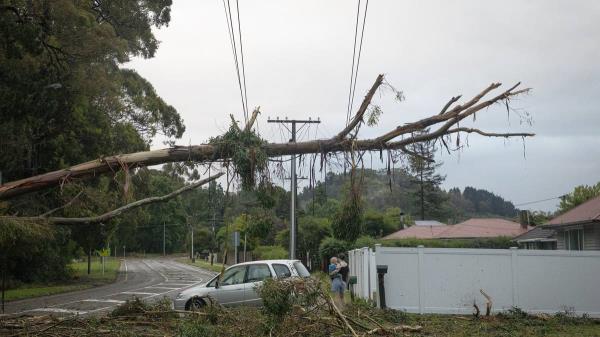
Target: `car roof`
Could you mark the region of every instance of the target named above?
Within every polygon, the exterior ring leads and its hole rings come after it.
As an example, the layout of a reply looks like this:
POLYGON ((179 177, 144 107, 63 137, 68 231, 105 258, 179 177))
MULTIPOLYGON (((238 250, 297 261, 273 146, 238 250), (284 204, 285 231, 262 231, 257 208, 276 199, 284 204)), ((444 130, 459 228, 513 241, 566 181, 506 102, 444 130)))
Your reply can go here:
POLYGON ((261 260, 251 261, 235 264, 231 266, 234 266, 245 265, 265 263, 271 264, 275 263, 288 264, 296 262, 300 262, 299 260, 281 259, 272 259, 270 260, 261 260))

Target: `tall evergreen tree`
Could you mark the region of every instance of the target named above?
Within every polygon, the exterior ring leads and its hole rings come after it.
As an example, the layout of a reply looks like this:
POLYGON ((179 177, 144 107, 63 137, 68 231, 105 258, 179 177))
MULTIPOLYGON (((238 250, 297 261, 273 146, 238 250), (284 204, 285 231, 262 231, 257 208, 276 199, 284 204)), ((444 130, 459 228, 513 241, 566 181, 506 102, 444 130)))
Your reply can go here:
POLYGON ((420 219, 425 221, 426 215, 436 217, 436 210, 439 210, 445 198, 440 188, 441 183, 445 180, 445 177, 435 172, 443 163, 436 163, 434 159, 436 148, 434 142, 425 142, 412 145, 410 149, 415 155, 410 156, 409 163, 410 170, 413 175, 413 181, 417 186, 416 190, 412 191, 418 205, 420 219))

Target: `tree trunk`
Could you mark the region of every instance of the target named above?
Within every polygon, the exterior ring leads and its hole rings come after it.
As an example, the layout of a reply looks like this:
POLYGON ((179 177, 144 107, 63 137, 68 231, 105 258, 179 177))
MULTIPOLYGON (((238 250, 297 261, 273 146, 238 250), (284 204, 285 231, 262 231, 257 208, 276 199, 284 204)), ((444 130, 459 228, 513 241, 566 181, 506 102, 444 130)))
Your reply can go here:
MULTIPOLYGON (((449 109, 450 105, 457 100, 453 97, 440 113, 417 121, 400 125, 384 135, 371 139, 356 139, 352 136, 348 137, 351 131, 358 129, 363 121, 364 115, 377 88, 382 82, 382 78, 378 77, 350 124, 343 131, 329 139, 314 140, 302 142, 268 143, 264 145, 263 149, 269 157, 290 155, 334 153, 338 152, 400 150, 413 155, 405 146, 435 139, 454 133, 476 133, 488 137, 529 137, 535 135, 531 133, 490 133, 472 128, 458 127, 460 121, 496 103, 505 103, 508 108, 509 99, 520 94, 527 93, 530 89, 515 90, 519 83, 496 96, 484 101, 480 102, 483 97, 500 86, 500 83, 493 83, 472 99, 449 109), (412 133, 422 130, 428 130, 432 125, 438 128, 416 136, 412 133)), ((104 173, 144 166, 148 166, 174 162, 194 161, 199 162, 213 162, 230 159, 230 154, 211 144, 200 144, 202 145, 178 146, 170 148, 112 156, 101 158, 67 168, 7 183, 0 186, 0 200, 66 183, 72 179, 92 177, 104 173)))
POLYGON ((88 248, 87 261, 87 274, 90 275, 91 273, 91 247, 88 248))
POLYGON ((425 220, 425 216, 424 199, 424 186, 423 171, 423 167, 421 167, 420 178, 420 192, 421 214, 421 220, 425 220))
POLYGON ((6 283, 7 271, 8 267, 7 258, 6 254, 3 254, 2 265, 2 283, 1 298, 2 314, 4 314, 5 310, 5 299, 6 283))

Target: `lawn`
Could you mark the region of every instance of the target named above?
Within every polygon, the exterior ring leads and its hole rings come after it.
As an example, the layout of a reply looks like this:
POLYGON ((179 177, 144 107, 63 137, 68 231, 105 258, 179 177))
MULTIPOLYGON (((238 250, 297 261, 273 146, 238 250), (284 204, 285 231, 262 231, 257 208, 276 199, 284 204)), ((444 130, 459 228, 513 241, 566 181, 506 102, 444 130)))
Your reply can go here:
POLYGON ((73 276, 72 280, 53 284, 27 284, 17 288, 7 290, 5 295, 7 301, 50 295, 67 292, 85 289, 114 282, 116 279, 120 265, 120 259, 110 257, 105 260, 105 271, 103 275, 102 268, 99 257, 92 257, 91 274, 87 275, 87 261, 83 262, 75 262, 70 265, 73 271, 73 276))
MULTIPOLYGON (((196 263, 192 263, 192 262, 189 258, 185 257, 186 258, 181 258, 177 259, 178 262, 190 265, 204 269, 219 273, 222 269, 222 264, 218 263, 215 263, 212 265, 208 262, 201 259, 196 259, 196 263)), ((229 267, 225 264, 225 268, 229 267)))

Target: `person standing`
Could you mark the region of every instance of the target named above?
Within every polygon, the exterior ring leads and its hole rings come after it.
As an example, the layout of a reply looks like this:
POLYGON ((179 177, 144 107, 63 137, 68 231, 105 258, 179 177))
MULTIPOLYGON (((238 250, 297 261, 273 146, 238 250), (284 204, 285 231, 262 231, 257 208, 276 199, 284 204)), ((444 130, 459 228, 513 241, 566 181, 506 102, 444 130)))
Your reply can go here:
POLYGON ((338 302, 338 306, 343 307, 344 303, 344 298, 345 284, 340 273, 342 266, 338 261, 337 257, 331 257, 329 266, 328 267, 329 274, 331 281, 331 290, 334 294, 334 299, 338 302))
POLYGON ((346 260, 346 257, 344 253, 342 253, 338 255, 338 263, 340 266, 339 274, 340 273, 343 281, 347 287, 348 283, 349 273, 349 268, 348 264, 346 260))

